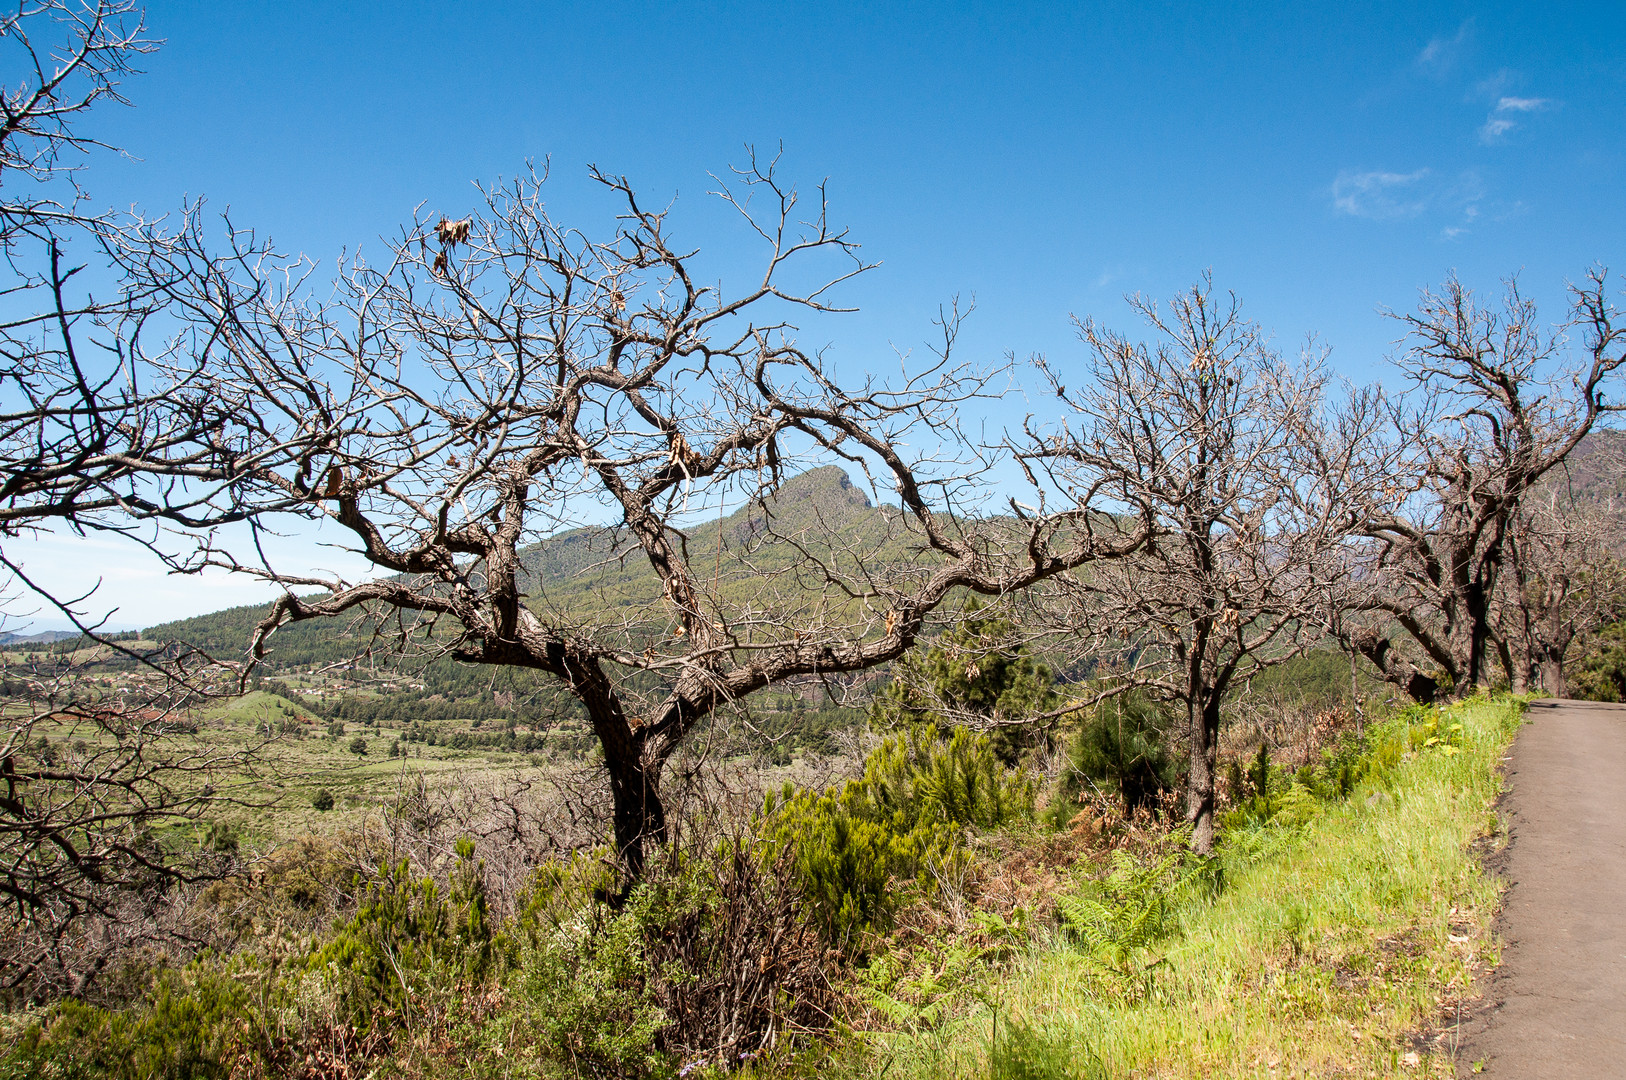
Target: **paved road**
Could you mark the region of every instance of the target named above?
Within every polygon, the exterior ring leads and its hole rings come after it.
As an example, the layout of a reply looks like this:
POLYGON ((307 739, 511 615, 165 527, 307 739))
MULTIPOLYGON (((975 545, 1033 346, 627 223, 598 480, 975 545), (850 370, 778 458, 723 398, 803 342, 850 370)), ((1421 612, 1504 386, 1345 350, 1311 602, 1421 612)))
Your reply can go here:
POLYGON ((1482 1076, 1506 1080, 1626 1077, 1626 707, 1572 701, 1534 703, 1512 750, 1504 808, 1511 835, 1501 870, 1510 883, 1497 930, 1504 942, 1503 962, 1486 988, 1486 1008, 1464 1027, 1458 1074, 1468 1076, 1474 1063, 1486 1062, 1482 1076))

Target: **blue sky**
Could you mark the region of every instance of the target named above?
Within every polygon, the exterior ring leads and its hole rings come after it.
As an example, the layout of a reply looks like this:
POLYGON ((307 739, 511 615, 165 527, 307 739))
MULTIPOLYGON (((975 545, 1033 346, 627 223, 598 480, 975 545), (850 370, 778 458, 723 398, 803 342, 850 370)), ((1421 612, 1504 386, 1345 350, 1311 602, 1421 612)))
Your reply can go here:
MULTIPOLYGON (((1077 354, 1068 317, 1090 315, 1129 330, 1122 294, 1170 295, 1208 269, 1287 350, 1314 332, 1352 379, 1378 378, 1396 329, 1377 309, 1403 309, 1451 270, 1482 289, 1513 273, 1557 320, 1564 281, 1622 256, 1626 146, 1626 4, 1246 4, 1090 5, 368 4, 154 2, 149 27, 165 44, 126 87, 134 107, 99 112, 94 130, 132 156, 96 161, 90 184, 99 201, 159 210, 198 194, 289 248, 330 260, 342 246, 375 245, 419 204, 457 216, 475 201, 470 182, 510 175, 528 159, 551 159, 556 216, 596 228, 609 209, 583 179, 587 162, 627 175, 654 201, 677 197, 673 225, 724 280, 751 267, 750 251, 706 190, 747 144, 784 147, 783 171, 806 188, 828 177, 833 214, 882 266, 846 294, 863 312, 818 326, 840 363, 868 367, 930 337, 932 314, 956 293, 978 303, 962 341, 965 358, 1077 354)), ((105 596, 163 617, 249 598, 180 589, 105 596)))

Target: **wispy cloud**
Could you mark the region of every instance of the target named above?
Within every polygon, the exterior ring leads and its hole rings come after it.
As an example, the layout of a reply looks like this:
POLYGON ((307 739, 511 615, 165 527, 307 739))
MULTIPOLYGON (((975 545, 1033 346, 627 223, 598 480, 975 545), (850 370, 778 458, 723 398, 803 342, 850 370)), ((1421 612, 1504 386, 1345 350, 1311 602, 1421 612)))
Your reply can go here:
POLYGON ((1505 67, 1478 81, 1473 88, 1474 94, 1482 98, 1495 98, 1500 96, 1519 80, 1520 76, 1515 72, 1505 67))
POLYGON ((1415 61, 1417 67, 1432 74, 1443 74, 1453 67, 1471 37, 1473 29, 1473 18, 1462 23, 1453 35, 1433 37, 1418 54, 1415 61))
POLYGON ((1339 173, 1330 188, 1333 207, 1336 213, 1376 221, 1394 221, 1424 218, 1440 223, 1440 237, 1451 241, 1469 232, 1481 214, 1480 207, 1488 195, 1479 173, 1471 170, 1453 175, 1442 175, 1426 167, 1408 173, 1345 170, 1339 173))
MULTIPOLYGON (((1461 236, 1470 232, 1472 223, 1479 217, 1479 208, 1473 201, 1460 208, 1460 218, 1458 223, 1445 226, 1441 230, 1440 236, 1446 240, 1454 240, 1461 236)), ((1476 194, 1468 197, 1476 200, 1480 195, 1476 194)), ((1472 181, 1477 186, 1477 176, 1472 181)))
POLYGON ((1375 220, 1394 220, 1415 217, 1426 209, 1427 201, 1419 195, 1417 185, 1431 174, 1427 168, 1410 173, 1398 173, 1382 171, 1354 172, 1346 170, 1339 173, 1331 187, 1334 209, 1340 213, 1375 220))
POLYGON ((1549 99, 1539 98, 1528 98, 1505 96, 1500 98, 1496 107, 1497 111, 1535 112, 1546 108, 1549 103, 1549 99))
POLYGON ((1518 126, 1517 114, 1528 114, 1543 111, 1550 105, 1550 99, 1507 96, 1501 96, 1479 130, 1480 140, 1484 145, 1492 145, 1498 142, 1510 131, 1518 126))

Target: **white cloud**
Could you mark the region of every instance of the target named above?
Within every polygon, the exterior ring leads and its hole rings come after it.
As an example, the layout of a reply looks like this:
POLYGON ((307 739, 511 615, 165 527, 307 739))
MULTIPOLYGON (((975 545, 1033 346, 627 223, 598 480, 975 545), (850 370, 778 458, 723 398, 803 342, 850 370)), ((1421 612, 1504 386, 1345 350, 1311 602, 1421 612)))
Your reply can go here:
POLYGON ((1346 170, 1338 174, 1330 189, 1335 212, 1376 221, 1394 221, 1421 218, 1435 222, 1443 239, 1454 239, 1470 232, 1481 216, 1481 205, 1487 197, 1485 184, 1477 172, 1470 170, 1452 175, 1442 175, 1427 167, 1408 173, 1346 170))
POLYGON ((1545 110, 1550 104, 1550 99, 1501 96, 1479 132, 1481 142, 1486 145, 1493 145, 1518 125, 1512 114, 1528 114, 1545 110))
POLYGON ((1452 37, 1438 36, 1431 39, 1415 58, 1418 67, 1434 73, 1441 74, 1453 65, 1470 37, 1473 29, 1473 20, 1470 18, 1462 23, 1452 37))
POLYGON ((1414 217, 1426 209, 1427 200, 1419 195, 1417 185, 1431 174, 1427 168, 1410 173, 1397 173, 1381 171, 1358 172, 1342 171, 1333 182, 1331 190, 1335 210, 1344 214, 1376 220, 1391 220, 1414 217))
POLYGON ((1491 75, 1477 82, 1474 87, 1474 93, 1481 97, 1491 98, 1498 97, 1521 78, 1517 73, 1507 68, 1501 68, 1491 75))

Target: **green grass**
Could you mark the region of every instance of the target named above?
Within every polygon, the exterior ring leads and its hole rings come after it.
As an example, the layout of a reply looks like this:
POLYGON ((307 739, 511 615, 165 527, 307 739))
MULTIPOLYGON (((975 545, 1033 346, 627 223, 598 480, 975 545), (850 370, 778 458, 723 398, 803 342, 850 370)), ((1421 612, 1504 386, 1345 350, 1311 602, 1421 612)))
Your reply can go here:
POLYGON ((267 725, 274 731, 290 720, 304 736, 284 735, 261 747, 255 769, 261 778, 244 794, 257 805, 223 809, 212 817, 237 829, 248 847, 263 849, 312 833, 324 834, 360 826, 365 819, 395 801, 404 775, 429 774, 432 783, 471 779, 484 772, 503 777, 517 770, 530 776, 541 773, 523 755, 444 750, 413 745, 411 752, 425 757, 391 758, 388 750, 401 731, 383 726, 375 737, 372 725, 345 724, 346 733, 334 739, 327 734, 328 722, 303 704, 272 693, 257 690, 198 714, 200 734, 220 746, 245 747, 261 742, 267 725), (312 796, 326 788, 337 798, 334 810, 318 811, 311 804, 312 796), (348 750, 352 738, 364 736, 369 753, 359 757, 348 750))
MULTIPOLYGON (((1468 850, 1471 841, 1495 827, 1491 806, 1500 786, 1496 766, 1518 723, 1518 704, 1474 702, 1451 711, 1462 724, 1461 747, 1420 746, 1378 779, 1364 782, 1347 802, 1325 805, 1306 822, 1236 831, 1225 845, 1226 884, 1217 901, 1188 897, 1178 911, 1178 930, 1161 944, 1141 951, 1139 988, 1103 977, 1099 963, 1057 936, 1042 943, 969 994, 959 1018, 931 1030, 877 1037, 859 1072, 893 1076, 1147 1076, 1174 1077, 1452 1075, 1445 1057, 1408 1060, 1407 1033, 1429 1025, 1443 998, 1471 993, 1474 966, 1493 949, 1486 930, 1498 893, 1468 850)), ((1394 736, 1397 747, 1408 745, 1404 726, 1394 736)))

